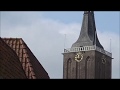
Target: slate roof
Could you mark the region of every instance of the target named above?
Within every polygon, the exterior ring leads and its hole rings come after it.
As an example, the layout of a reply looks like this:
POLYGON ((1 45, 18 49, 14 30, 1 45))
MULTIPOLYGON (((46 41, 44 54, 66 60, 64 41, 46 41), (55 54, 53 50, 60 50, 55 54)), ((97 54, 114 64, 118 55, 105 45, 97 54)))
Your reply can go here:
POLYGON ((49 76, 45 69, 43 67, 37 59, 29 48, 23 40, 22 38, 2 38, 6 44, 10 46, 16 53, 19 58, 20 61, 24 71, 25 71, 25 73, 28 79, 49 79, 49 76))
POLYGON ((93 11, 84 11, 83 19, 82 23, 81 30, 78 40, 72 45, 72 47, 76 47, 87 46, 92 46, 96 44, 96 46, 97 46, 103 49, 103 47, 100 43, 98 39, 97 34, 95 22, 94 13, 93 11))
POLYGON ((14 51, 0 38, 0 79, 27 79, 27 78, 20 62, 18 57, 14 51))

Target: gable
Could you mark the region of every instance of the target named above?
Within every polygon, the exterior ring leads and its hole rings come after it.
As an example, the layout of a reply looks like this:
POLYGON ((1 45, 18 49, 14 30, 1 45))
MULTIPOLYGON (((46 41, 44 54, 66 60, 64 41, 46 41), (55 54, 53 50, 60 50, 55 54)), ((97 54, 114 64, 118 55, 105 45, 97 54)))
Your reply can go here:
POLYGON ((19 59, 14 51, 0 38, 0 78, 3 79, 26 79, 27 78, 20 62, 19 59))
POLYGON ((3 38, 4 42, 12 48, 16 53, 19 58, 20 61, 22 65, 23 69, 24 70, 27 77, 27 78, 32 79, 47 79, 49 78, 48 74, 40 63, 29 48, 24 41, 20 38, 3 38))

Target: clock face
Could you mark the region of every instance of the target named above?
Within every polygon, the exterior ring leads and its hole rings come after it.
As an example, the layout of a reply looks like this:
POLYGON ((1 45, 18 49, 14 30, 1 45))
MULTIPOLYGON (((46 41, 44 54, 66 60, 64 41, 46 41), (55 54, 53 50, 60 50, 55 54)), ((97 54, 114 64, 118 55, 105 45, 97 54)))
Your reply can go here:
POLYGON ((75 55, 75 59, 78 63, 79 62, 83 59, 83 54, 79 52, 75 55))
POLYGON ((102 57, 102 63, 105 64, 106 62, 106 58, 104 54, 102 57))

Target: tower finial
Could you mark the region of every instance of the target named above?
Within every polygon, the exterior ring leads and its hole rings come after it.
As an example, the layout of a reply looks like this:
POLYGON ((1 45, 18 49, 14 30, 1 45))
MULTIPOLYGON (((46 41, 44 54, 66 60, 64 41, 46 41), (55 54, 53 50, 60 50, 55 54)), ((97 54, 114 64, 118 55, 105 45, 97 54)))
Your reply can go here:
POLYGON ((84 11, 84 14, 92 13, 93 14, 95 12, 91 11, 84 11))

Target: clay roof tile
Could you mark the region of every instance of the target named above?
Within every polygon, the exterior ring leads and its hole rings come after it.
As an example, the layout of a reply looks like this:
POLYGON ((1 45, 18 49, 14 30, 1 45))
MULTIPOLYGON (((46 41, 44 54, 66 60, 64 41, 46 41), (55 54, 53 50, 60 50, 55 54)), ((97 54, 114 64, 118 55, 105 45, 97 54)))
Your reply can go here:
POLYGON ((32 78, 33 79, 38 78, 38 79, 42 78, 49 79, 49 78, 48 74, 40 63, 34 55, 27 45, 23 40, 22 38, 2 38, 5 42, 7 44, 15 51, 18 56, 21 63, 25 72, 26 72, 26 76, 30 79, 32 78))

